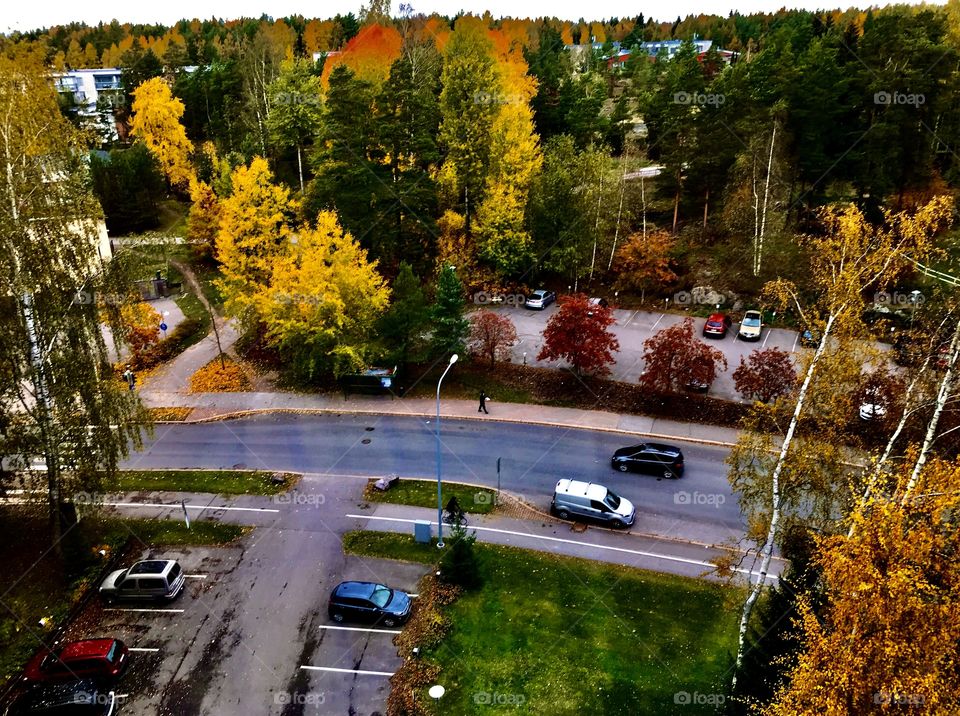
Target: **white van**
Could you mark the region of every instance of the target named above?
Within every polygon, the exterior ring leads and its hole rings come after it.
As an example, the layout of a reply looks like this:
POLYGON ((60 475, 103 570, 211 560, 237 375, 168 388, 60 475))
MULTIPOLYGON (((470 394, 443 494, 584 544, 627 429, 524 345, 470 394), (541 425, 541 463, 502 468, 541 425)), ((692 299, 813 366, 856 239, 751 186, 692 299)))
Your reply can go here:
POLYGON ((630 501, 614 493, 603 485, 561 478, 557 483, 551 505, 551 512, 560 518, 565 520, 573 517, 593 519, 608 524, 613 527, 631 526, 635 520, 635 507, 630 501))

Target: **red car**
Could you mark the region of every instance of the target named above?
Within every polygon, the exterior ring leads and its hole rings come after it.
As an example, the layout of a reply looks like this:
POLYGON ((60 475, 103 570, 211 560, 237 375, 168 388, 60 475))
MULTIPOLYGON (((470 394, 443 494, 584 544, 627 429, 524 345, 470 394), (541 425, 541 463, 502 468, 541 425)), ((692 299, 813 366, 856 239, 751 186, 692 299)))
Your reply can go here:
POLYGON ((128 649, 122 641, 110 638, 99 638, 65 643, 49 649, 44 648, 29 661, 24 670, 24 680, 33 683, 37 682, 70 681, 83 678, 93 679, 99 681, 110 681, 120 677, 128 663, 128 649))
POLYGON ((704 337, 711 337, 724 338, 728 330, 732 324, 730 317, 723 313, 715 313, 710 315, 704 325, 702 333, 704 337))

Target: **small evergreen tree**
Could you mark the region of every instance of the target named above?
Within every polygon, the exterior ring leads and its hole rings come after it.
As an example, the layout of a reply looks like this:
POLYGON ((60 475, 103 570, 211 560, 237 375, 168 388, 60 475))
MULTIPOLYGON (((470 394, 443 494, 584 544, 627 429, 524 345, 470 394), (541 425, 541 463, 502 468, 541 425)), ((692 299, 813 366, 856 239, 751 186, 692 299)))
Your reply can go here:
POLYGON ((432 316, 434 327, 432 342, 433 351, 435 355, 464 352, 466 338, 469 331, 469 321, 464 317, 465 299, 463 286, 453 267, 446 264, 441 270, 439 275, 435 302, 432 308, 432 316))
POLYGON ((468 590, 479 588, 482 583, 479 560, 475 549, 476 533, 467 534, 466 528, 461 524, 456 524, 451 529, 448 546, 440 562, 441 579, 446 583, 456 585, 468 590))
POLYGON ((390 307, 379 323, 379 334, 384 343, 392 348, 395 359, 402 363, 421 358, 422 343, 421 338, 430 317, 430 313, 419 280, 408 263, 401 262, 399 272, 392 285, 392 301, 390 307))

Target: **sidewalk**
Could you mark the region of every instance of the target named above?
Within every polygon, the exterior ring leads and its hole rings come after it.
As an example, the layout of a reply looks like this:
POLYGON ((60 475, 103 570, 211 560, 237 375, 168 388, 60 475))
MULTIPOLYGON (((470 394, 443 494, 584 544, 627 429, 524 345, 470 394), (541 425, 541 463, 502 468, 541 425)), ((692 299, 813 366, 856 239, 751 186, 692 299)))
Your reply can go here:
MULTIPOLYGON (((429 417, 436 415, 436 402, 428 398, 409 399, 369 396, 337 396, 274 392, 218 393, 192 394, 151 390, 152 384, 140 394, 146 407, 186 407, 194 409, 186 422, 199 422, 249 414, 277 412, 320 413, 351 413, 429 417)), ((490 415, 478 414, 476 401, 447 399, 441 401, 441 416, 451 418, 526 423, 617 432, 664 440, 677 439, 727 447, 736 442, 740 432, 736 429, 691 423, 660 418, 530 404, 490 402, 490 415)))

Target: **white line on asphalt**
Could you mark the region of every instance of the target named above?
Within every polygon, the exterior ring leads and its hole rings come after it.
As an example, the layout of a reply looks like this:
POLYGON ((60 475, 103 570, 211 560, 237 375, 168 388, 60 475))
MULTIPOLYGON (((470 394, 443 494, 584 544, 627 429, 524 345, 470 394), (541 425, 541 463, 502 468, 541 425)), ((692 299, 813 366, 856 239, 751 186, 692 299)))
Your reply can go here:
POLYGON ((346 673, 392 677, 394 672, 369 671, 365 670, 349 669, 329 667, 322 667, 302 665, 299 669, 340 673, 346 673))
POLYGON ((403 633, 399 630, 376 629, 370 628, 349 627, 330 625, 320 625, 318 628, 323 629, 366 632, 393 634, 398 634, 403 633))
MULTIPOLYGON (((259 512, 280 513, 279 509, 265 508, 235 507, 208 505, 209 506, 186 504, 187 509, 190 509, 202 511, 206 510, 217 511, 238 511, 259 512)), ((174 508, 181 507, 181 503, 150 503, 120 502, 112 503, 104 502, 102 506, 121 507, 129 507, 136 508, 143 507, 166 508, 174 508)))
POLYGON ((160 652, 159 648, 148 648, 128 647, 128 651, 135 652, 146 652, 151 653, 160 652))
POLYGON ((419 597, 419 594, 417 593, 409 593, 406 595, 410 598, 415 598, 419 597))
POLYGON ((184 574, 185 578, 204 579, 206 579, 208 575, 204 574, 184 574))
POLYGON ((660 316, 650 329, 651 331, 655 330, 657 326, 665 316, 665 314, 661 314, 660 316))
POLYGON ((129 698, 129 694, 125 693, 117 694, 115 692, 114 697, 117 699, 122 699, 129 698))
MULTIPOLYGON (((625 548, 598 544, 521 532, 517 531, 470 525, 469 529, 473 530, 484 531, 556 542, 632 554, 710 568, 716 568, 714 564, 704 561, 625 548)), ((345 517, 408 523, 413 524, 419 520, 366 515, 347 514, 345 517)), ((741 568, 734 568, 734 571, 753 576, 758 576, 758 572, 741 568)), ((772 581, 780 579, 776 576, 768 575, 767 579, 772 581)))
POLYGON ((795 339, 793 343, 792 352, 796 352, 797 343, 799 339, 800 335, 798 332, 795 337, 795 339))
POLYGON ((141 613, 182 613, 186 610, 180 609, 162 609, 158 608, 154 609, 144 608, 105 608, 105 611, 132 612, 141 613))
POLYGON ((638 309, 634 311, 622 325, 625 327, 631 324, 639 311, 639 309, 638 309))
POLYGON ((765 335, 762 345, 764 349, 770 336, 770 331, 768 330, 765 335))

